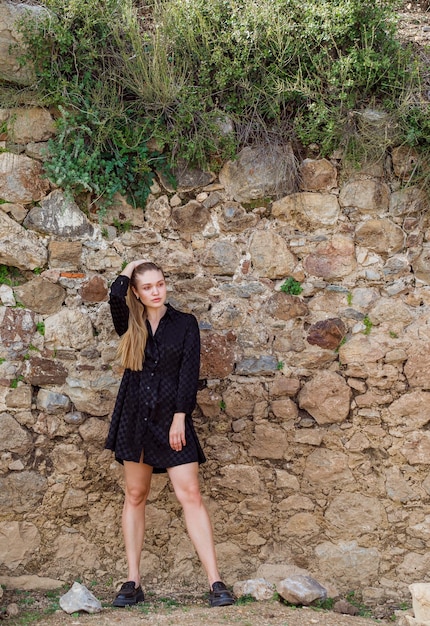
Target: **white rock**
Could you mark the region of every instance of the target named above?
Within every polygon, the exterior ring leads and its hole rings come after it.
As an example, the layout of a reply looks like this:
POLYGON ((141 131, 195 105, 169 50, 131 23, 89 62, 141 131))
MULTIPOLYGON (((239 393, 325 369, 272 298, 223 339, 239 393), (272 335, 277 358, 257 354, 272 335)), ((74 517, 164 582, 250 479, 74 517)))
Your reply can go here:
POLYGON ((66 613, 71 614, 75 612, 82 611, 89 613, 97 613, 101 611, 102 607, 100 601, 83 585, 75 581, 70 590, 60 598, 59 602, 60 606, 66 613))

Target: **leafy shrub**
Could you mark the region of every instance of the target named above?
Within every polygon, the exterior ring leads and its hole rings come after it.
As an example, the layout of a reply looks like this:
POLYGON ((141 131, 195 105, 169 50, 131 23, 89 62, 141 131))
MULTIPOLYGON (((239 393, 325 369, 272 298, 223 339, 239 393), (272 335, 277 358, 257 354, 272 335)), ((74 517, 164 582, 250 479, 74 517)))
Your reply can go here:
POLYGON ((180 157, 198 165, 216 168, 227 158, 232 157, 240 147, 255 141, 317 143, 322 156, 328 154, 342 142, 346 130, 353 138, 349 146, 360 156, 353 111, 369 105, 384 106, 399 120, 403 141, 429 151, 428 106, 410 103, 409 94, 419 80, 420 70, 415 66, 409 51, 396 38, 396 0, 150 0, 138 11, 131 0, 45 0, 52 16, 36 22, 26 18, 20 27, 29 51, 22 62, 34 61, 40 102, 64 107, 57 137, 51 141, 47 173, 55 183, 75 193, 87 190, 96 202, 110 200, 116 191, 130 194, 136 205, 143 206, 155 168, 165 167, 180 157))

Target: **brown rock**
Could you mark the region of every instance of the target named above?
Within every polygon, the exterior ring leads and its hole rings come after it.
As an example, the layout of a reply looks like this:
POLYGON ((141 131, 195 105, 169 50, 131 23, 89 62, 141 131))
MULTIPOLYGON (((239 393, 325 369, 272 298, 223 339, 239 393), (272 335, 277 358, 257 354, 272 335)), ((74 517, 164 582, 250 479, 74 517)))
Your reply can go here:
POLYGON ((296 378, 288 378, 282 375, 276 377, 274 381, 270 385, 270 395, 275 398, 281 396, 288 396, 292 397, 296 395, 300 388, 300 380, 296 378))
POLYGON ((49 253, 49 262, 51 268, 57 268, 67 270, 79 270, 81 263, 82 243, 78 241, 69 242, 67 241, 54 241, 56 240, 50 242, 48 247, 49 253))
POLYGON ((328 191, 337 186, 337 169, 326 159, 320 159, 316 160, 310 159, 305 159, 300 166, 300 186, 303 190, 310 191, 328 191))
POLYGON ((221 215, 219 221, 221 230, 225 232, 241 232, 256 225, 258 218, 254 213, 248 213, 239 203, 231 202, 230 203, 226 203, 221 206, 221 215))
POLYGON ((356 230, 355 237, 356 242, 362 246, 381 254, 386 255, 393 254, 401 250, 405 243, 405 236, 401 227, 394 224, 391 220, 381 219, 371 219, 359 225, 356 230))
POLYGON ((322 320, 312 325, 309 329, 307 339, 308 343, 319 346, 326 349, 336 349, 339 345, 345 335, 347 330, 345 325, 340 318, 331 318, 333 319, 322 320))
POLYGON ((351 273, 356 267, 356 262, 354 252, 354 244, 351 239, 342 235, 334 235, 330 242, 323 242, 318 245, 315 252, 306 257, 303 264, 307 272, 311 275, 330 280, 331 279, 344 277, 351 273))
POLYGON ((51 138, 56 132, 54 120, 51 114, 47 109, 39 107, 29 107, 31 108, 13 109, 10 112, 10 122, 8 125, 8 135, 10 141, 20 144, 26 144, 32 142, 43 142, 51 138))
POLYGON ((45 196, 49 189, 49 183, 46 179, 42 178, 42 167, 41 163, 23 155, 16 155, 8 152, 4 152, 0 154, 0 197, 8 202, 26 204, 40 200, 45 196))
POLYGON ((418 166, 420 161, 419 156, 416 150, 409 146, 399 146, 392 149, 392 160, 394 172, 396 176, 403 180, 410 178, 411 175, 418 166))
POLYGON ((203 207, 202 204, 194 200, 192 200, 185 205, 174 208, 172 212, 172 215, 175 227, 182 233, 191 233, 200 232, 204 229, 210 218, 210 214, 209 210, 203 207))
POLYGON ((390 191, 387 184, 377 180, 367 179, 357 179, 347 183, 342 187, 339 198, 339 201, 342 207, 350 207, 364 213, 371 213, 384 212, 388 209, 390 196, 390 191))
POLYGON ((275 427, 267 423, 260 423, 256 425, 255 430, 254 440, 248 452, 250 455, 260 459, 282 459, 287 458, 289 453, 288 438, 287 432, 280 427, 275 427))
POLYGON ((31 311, 20 309, 12 309, 9 307, 0 307, 0 338, 2 346, 12 358, 16 358, 22 356, 26 353, 36 330, 35 319, 35 314, 31 311))
POLYGON ((55 361, 51 359, 36 357, 32 357, 28 363, 28 371, 26 375, 26 379, 31 384, 35 386, 56 385, 60 385, 64 383, 68 375, 68 371, 60 361, 55 361))
POLYGON ((266 311, 269 316, 286 321, 288 320, 306 316, 308 312, 308 308, 305 302, 299 297, 281 292, 275 292, 269 299, 266 306, 266 311))
POLYGON ((90 280, 83 285, 79 291, 83 301, 91 303, 104 302, 108 300, 108 290, 105 279, 100 276, 93 276, 90 280))
POLYGON ((292 274, 296 265, 296 258, 290 250, 285 239, 278 234, 272 231, 256 231, 252 237, 249 248, 253 270, 261 277, 273 279, 278 278, 283 278, 292 274))
POLYGON ((349 387, 342 376, 334 372, 328 371, 320 371, 313 378, 304 385, 298 397, 300 408, 304 409, 314 417, 318 424, 325 424, 336 423, 344 421, 349 413, 350 407, 351 391, 349 387))
POLYGON ((28 308, 38 313, 47 315, 52 314, 60 309, 66 297, 66 291, 58 284, 54 284, 50 281, 38 276, 18 287, 14 289, 19 300, 28 308))
POLYGON ((234 342, 224 335, 212 333, 203 332, 201 339, 201 359, 200 378, 224 378, 233 372, 235 360, 234 349, 234 342))
POLYGON ((272 213, 273 217, 281 218, 299 230, 315 230, 325 227, 332 226, 337 223, 340 212, 339 202, 336 196, 328 193, 304 192, 289 195, 274 202, 272 208, 272 213))

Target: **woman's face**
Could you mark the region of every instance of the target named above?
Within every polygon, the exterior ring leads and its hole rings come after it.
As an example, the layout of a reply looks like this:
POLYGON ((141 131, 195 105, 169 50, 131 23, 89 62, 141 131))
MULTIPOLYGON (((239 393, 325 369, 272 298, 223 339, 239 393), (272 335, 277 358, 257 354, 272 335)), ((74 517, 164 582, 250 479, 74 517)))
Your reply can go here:
POLYGON ((163 307, 166 300, 167 294, 166 283, 162 272, 158 270, 148 270, 142 274, 136 274, 136 287, 132 287, 133 293, 140 298, 141 303, 148 308, 157 309, 163 307))

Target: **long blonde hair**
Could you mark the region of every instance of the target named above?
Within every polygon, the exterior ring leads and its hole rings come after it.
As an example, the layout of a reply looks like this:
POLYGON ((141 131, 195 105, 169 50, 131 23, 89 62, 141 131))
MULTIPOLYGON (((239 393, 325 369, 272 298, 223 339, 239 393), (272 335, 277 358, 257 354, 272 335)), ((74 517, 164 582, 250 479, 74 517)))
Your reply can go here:
POLYGON ((142 370, 145 356, 144 352, 148 336, 148 332, 146 323, 147 317, 147 313, 145 307, 132 291, 132 287, 137 288, 137 276, 143 275, 146 271, 153 270, 159 271, 164 276, 163 270, 157 265, 151 262, 144 262, 135 267, 131 276, 126 297, 126 301, 129 311, 128 329, 121 338, 118 347, 118 355, 122 366, 129 369, 136 371, 142 370))

